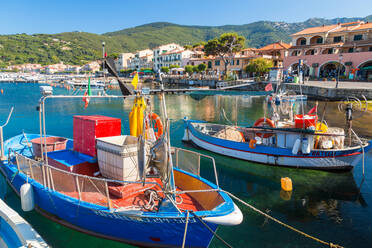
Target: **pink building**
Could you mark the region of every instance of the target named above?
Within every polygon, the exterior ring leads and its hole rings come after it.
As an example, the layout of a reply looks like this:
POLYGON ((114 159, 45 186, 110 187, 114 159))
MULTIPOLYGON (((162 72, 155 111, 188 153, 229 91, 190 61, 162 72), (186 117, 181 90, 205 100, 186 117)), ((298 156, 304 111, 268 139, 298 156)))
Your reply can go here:
POLYGON ((366 80, 372 80, 372 23, 356 22, 346 23, 309 28, 301 31, 292 35, 292 47, 289 48, 288 55, 284 59, 284 69, 290 71, 297 75, 299 59, 304 61, 304 70, 305 76, 320 77, 329 78, 336 77, 338 72, 343 77, 351 79, 366 80))

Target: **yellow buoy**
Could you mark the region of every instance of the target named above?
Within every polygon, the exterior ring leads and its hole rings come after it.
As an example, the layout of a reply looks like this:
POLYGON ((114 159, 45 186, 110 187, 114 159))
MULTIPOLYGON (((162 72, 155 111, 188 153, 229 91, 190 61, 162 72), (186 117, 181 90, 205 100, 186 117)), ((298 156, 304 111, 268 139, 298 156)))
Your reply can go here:
POLYGON ((281 188, 285 191, 292 191, 293 187, 292 189, 292 180, 288 177, 284 177, 286 178, 281 178, 281 188))

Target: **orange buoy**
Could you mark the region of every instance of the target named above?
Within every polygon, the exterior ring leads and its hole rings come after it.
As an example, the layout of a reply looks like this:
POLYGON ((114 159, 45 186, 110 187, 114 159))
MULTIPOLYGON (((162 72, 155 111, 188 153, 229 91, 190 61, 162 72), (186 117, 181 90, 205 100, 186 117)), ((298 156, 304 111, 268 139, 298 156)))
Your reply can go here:
POLYGON ((293 187, 292 189, 292 180, 288 177, 283 177, 285 178, 281 178, 281 188, 285 191, 292 191, 293 187))
MULTIPOLYGON (((274 122, 270 119, 262 117, 263 118, 260 118, 255 122, 253 126, 256 127, 264 127, 267 123, 270 127, 275 128, 275 126, 274 122)), ((260 133, 256 133, 256 135, 262 138, 268 138, 272 136, 274 134, 270 133, 264 133, 266 134, 260 133)))
MULTIPOLYGON (((149 113, 148 118, 150 122, 155 121, 155 123, 153 127, 154 129, 154 133, 157 139, 163 134, 163 125, 161 120, 159 116, 155 113, 149 113)), ((146 122, 146 129, 148 128, 148 124, 146 122)))
POLYGON ((1 94, 5 93, 4 92, 2 88, 1 90, 1 94))
POLYGON ((256 147, 256 143, 258 142, 254 139, 251 139, 249 143, 249 147, 252 149, 255 149, 256 147))

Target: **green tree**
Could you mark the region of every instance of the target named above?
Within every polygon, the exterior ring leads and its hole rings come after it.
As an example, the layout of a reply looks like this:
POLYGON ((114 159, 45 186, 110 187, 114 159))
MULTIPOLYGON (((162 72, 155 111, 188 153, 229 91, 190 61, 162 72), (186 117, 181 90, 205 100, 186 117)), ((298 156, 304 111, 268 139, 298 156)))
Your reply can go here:
POLYGON ((108 57, 115 59, 115 60, 118 59, 119 55, 119 53, 111 53, 108 57))
POLYGON ((169 73, 169 67, 164 66, 162 67, 161 68, 161 72, 165 73, 169 73))
POLYGON ((173 64, 169 66, 169 69, 175 68, 179 68, 179 65, 173 65, 173 64))
POLYGON ((192 71, 196 73, 200 72, 199 71, 198 66, 196 65, 194 66, 192 66, 192 71))
POLYGON ((263 58, 255 58, 257 59, 252 59, 249 63, 245 68, 245 72, 250 73, 256 73, 262 76, 264 74, 269 72, 270 68, 274 67, 273 66, 273 61, 269 59, 263 58))
POLYGON ((245 38, 242 36, 240 36, 236 33, 224 33, 218 38, 217 38, 210 40, 205 44, 204 49, 206 56, 211 56, 209 55, 220 57, 224 62, 225 69, 224 70, 225 75, 227 75, 227 68, 230 63, 231 63, 231 59, 233 59, 235 54, 243 49, 245 41, 245 38))
POLYGON ((199 72, 204 72, 205 71, 207 67, 206 64, 202 63, 197 66, 199 72))
POLYGON ((192 50, 193 46, 191 45, 185 45, 184 48, 186 50, 192 50))
POLYGON ((193 73, 193 66, 191 65, 186 65, 185 68, 185 72, 189 73, 189 74, 193 73))

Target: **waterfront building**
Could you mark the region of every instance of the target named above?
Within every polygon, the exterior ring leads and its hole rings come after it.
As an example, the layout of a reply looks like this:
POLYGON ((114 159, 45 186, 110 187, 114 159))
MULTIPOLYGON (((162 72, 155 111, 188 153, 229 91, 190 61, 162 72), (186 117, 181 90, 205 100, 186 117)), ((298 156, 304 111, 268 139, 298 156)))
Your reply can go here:
POLYGON ((73 65, 68 65, 65 69, 66 72, 79 73, 81 70, 81 66, 73 65))
POLYGON ((40 72, 43 67, 43 66, 39 64, 35 64, 27 63, 29 64, 16 65, 12 65, 7 67, 8 70, 15 70, 23 72, 40 72))
POLYGON ((62 61, 61 63, 54 64, 45 66, 44 69, 46 74, 51 74, 65 71, 68 66, 69 65, 65 65, 62 61))
POLYGON ((281 68, 283 67, 283 61, 286 56, 288 56, 288 52, 291 45, 280 41, 281 42, 277 42, 270 44, 269 44, 261 48, 257 49, 260 54, 265 55, 269 55, 273 61, 274 67, 281 68))
POLYGON ((144 49, 146 50, 137 51, 134 55, 134 56, 127 59, 127 68, 130 69, 135 70, 139 70, 142 68, 152 68, 153 66, 153 51, 149 49, 144 49))
POLYGON ((357 21, 356 22, 342 23, 331 25, 308 28, 291 35, 292 39, 292 47, 288 49, 288 55, 284 59, 284 69, 296 74, 298 70, 298 64, 301 59, 304 64, 304 72, 305 76, 323 78, 336 78, 338 73, 341 78, 364 80, 372 80, 372 23, 357 21))
POLYGON ((179 48, 163 53, 161 53, 158 57, 162 63, 162 66, 164 66, 168 67, 172 65, 180 67, 184 67, 188 63, 189 59, 193 56, 194 52, 190 50, 186 50, 182 48, 179 48))
POLYGON ((93 61, 93 62, 88 63, 82 66, 81 71, 86 71, 95 72, 100 70, 100 65, 97 61, 93 61))
POLYGON ((133 57, 134 57, 134 54, 132 53, 121 53, 120 55, 119 53, 117 60, 115 60, 115 67, 117 71, 124 70, 128 68, 128 60, 133 57))
MULTIPOLYGON (((274 56, 270 54, 279 50, 273 49, 266 49, 262 50, 254 48, 246 48, 235 54, 230 58, 228 63, 227 70, 236 74, 241 78, 252 76, 247 74, 244 70, 249 63, 252 59, 262 57, 262 58, 273 59, 274 56)), ((225 69, 225 64, 224 60, 220 57, 216 56, 204 56, 202 57, 194 57, 189 60, 187 64, 190 65, 196 66, 202 63, 206 64, 207 68, 207 74, 221 76, 225 69)), ((280 56, 275 56, 278 62, 280 60, 280 56)))
POLYGON ((163 62, 163 55, 171 51, 180 50, 184 49, 183 48, 183 47, 175 43, 170 43, 168 44, 159 46, 153 49, 153 67, 154 71, 156 71, 158 70, 166 64, 164 60, 163 62))

